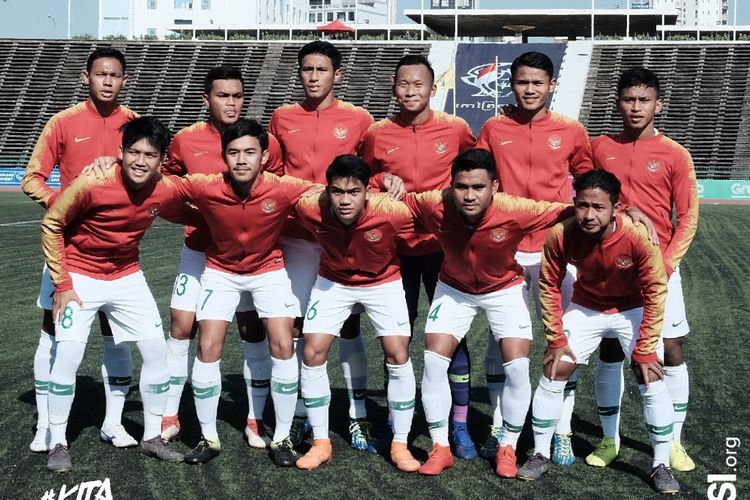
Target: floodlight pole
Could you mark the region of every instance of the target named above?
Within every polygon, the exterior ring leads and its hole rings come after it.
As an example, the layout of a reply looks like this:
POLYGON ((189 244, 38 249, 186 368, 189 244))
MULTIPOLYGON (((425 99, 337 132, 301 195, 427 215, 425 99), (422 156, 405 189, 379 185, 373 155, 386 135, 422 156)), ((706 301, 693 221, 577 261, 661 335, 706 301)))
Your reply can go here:
POLYGON ((630 0, 627 0, 626 5, 627 10, 626 11, 626 40, 630 40, 630 0))
POLYGON ((420 40, 424 41, 424 0, 420 0, 420 40))
POLYGON ((734 0, 733 17, 733 41, 736 41, 737 29, 737 0, 734 0))
MULTIPOLYGON (((72 0, 68 0, 67 3, 67 39, 71 39, 71 4, 72 0)), ((100 14, 101 16, 101 11, 100 14)))
POLYGON ((594 42, 595 38, 595 26, 594 28, 595 22, 595 0, 591 0, 591 37, 592 43, 594 42))

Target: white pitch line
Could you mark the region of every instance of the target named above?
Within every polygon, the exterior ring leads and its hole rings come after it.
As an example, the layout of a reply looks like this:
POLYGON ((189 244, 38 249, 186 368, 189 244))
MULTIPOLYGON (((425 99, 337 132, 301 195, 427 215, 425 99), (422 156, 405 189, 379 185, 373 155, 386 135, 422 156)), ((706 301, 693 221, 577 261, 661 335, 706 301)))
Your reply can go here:
POLYGON ((0 227, 18 226, 23 225, 34 224, 38 224, 42 222, 41 218, 40 220, 23 221, 7 223, 0 223, 0 227))

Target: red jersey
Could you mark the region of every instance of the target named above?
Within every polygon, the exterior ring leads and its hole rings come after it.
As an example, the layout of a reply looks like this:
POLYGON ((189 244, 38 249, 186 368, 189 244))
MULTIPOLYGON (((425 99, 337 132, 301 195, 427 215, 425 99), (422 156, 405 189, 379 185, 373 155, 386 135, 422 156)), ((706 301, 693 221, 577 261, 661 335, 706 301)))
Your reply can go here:
MULTIPOLYGON (((190 174, 213 174, 225 172, 227 168, 222 155, 221 135, 217 129, 207 121, 201 121, 179 131, 171 142, 167 161, 163 167, 164 174, 182 176, 190 174)), ((210 233, 206 227, 197 228, 190 226, 185 226, 185 245, 189 248, 203 253, 211 243, 210 233)), ((278 142, 273 135, 269 134, 269 160, 266 166, 267 170, 280 169, 281 159, 281 151, 278 142)))
MULTIPOLYGON (((460 153, 475 146, 476 141, 466 121, 461 118, 439 111, 432 111, 428 120, 418 125, 412 125, 402 122, 398 116, 382 120, 370 126, 364 137, 361 155, 371 168, 373 175, 383 172, 399 176, 403 181, 407 192, 420 192, 445 189, 451 185, 451 167, 454 160, 460 153)), ((423 255, 440 251, 440 246, 435 236, 430 234, 410 233, 399 239, 399 254, 408 255, 423 255)))
POLYGON ((79 176, 62 192, 57 200, 48 210, 42 223, 42 246, 52 280, 58 292, 73 289, 69 272, 74 272, 102 280, 113 280, 139 271, 139 244, 145 232, 154 221, 157 215, 173 222, 199 224, 201 220, 196 211, 189 208, 175 196, 171 180, 163 178, 149 186, 136 190, 129 189, 123 181, 121 165, 117 165, 100 179, 90 176, 79 176))
POLYGON ((67 187, 83 168, 99 157, 106 156, 116 157, 122 141, 120 128, 138 115, 125 106, 119 105, 113 113, 106 117, 101 116, 90 99, 55 114, 47 123, 36 144, 22 181, 22 190, 33 200, 47 209, 55 197, 55 191, 46 184, 54 166, 59 165, 62 188, 67 187))
POLYGON ((566 273, 566 264, 570 263, 576 267, 577 273, 572 299, 573 303, 607 314, 643 307, 643 315, 636 347, 632 354, 632 360, 641 363, 656 360, 656 348, 662 327, 664 307, 667 291, 667 277, 660 252, 649 240, 645 227, 634 224, 628 217, 617 215, 614 232, 601 241, 592 239, 580 230, 574 218, 557 225, 551 231, 544 248, 540 273, 540 299, 548 343, 551 348, 557 348, 567 345, 568 341, 563 329, 562 320, 563 313, 560 288, 566 273))
POLYGON ((306 228, 315 235, 321 247, 319 274, 326 279, 347 286, 372 286, 392 281, 400 278, 400 269, 396 251, 396 236, 413 231, 413 219, 409 210, 403 203, 394 201, 386 194, 379 193, 371 195, 359 220, 348 227, 341 224, 332 212, 330 201, 325 194, 300 199, 296 207, 296 219, 306 228))
MULTIPOLYGON (((577 121, 549 110, 543 118, 527 123, 521 123, 513 116, 499 115, 489 119, 481 129, 477 147, 491 151, 496 161, 501 190, 512 195, 538 200, 569 203, 574 195, 569 176, 577 177, 593 168, 589 140, 585 128, 577 121)), ((548 231, 544 229, 527 235, 519 245, 519 250, 525 252, 541 252, 548 231)))
POLYGON ((417 221, 436 236, 445 255, 439 277, 441 281, 463 292, 474 294, 486 294, 521 283, 524 277, 523 268, 516 262, 515 255, 519 243, 528 232, 552 227, 558 222, 574 214, 573 206, 560 203, 538 202, 501 193, 496 193, 483 218, 473 227, 468 226, 456 207, 450 190, 433 191, 417 194, 409 193, 404 200, 417 221))
POLYGON ((697 231, 699 206, 696 175, 691 155, 684 147, 660 133, 653 137, 634 141, 624 136, 601 136, 591 141, 595 166, 615 174, 622 183, 620 201, 624 204, 637 207, 650 218, 657 231, 667 273, 671 274, 683 258, 697 231), (672 225, 673 206, 677 217, 677 226, 672 225))
MULTIPOLYGON (((337 156, 344 154, 357 154, 361 146, 364 134, 374 120, 367 110, 339 100, 335 100, 330 106, 321 110, 309 110, 299 103, 282 106, 274 111, 268 129, 279 140, 283 158, 283 174, 321 184, 326 184, 325 173, 328 167, 337 156)), ((290 220, 282 232, 286 236, 314 241, 314 237, 290 220)))
POLYGON ((300 197, 313 184, 293 177, 280 177, 263 171, 252 186, 248 198, 243 200, 233 191, 228 174, 197 174, 175 179, 175 188, 182 200, 197 206, 210 231, 213 244, 206 249, 207 267, 238 275, 257 275, 284 268, 283 255, 278 240, 283 223, 300 197))

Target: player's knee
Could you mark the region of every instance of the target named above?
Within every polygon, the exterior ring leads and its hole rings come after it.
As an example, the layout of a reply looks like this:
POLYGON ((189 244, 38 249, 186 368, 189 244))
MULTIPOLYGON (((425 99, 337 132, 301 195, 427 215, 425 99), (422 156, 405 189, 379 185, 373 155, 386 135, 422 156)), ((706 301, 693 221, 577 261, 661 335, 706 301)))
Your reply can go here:
POLYGON ((389 352, 385 354, 385 363, 389 365, 402 365, 407 362, 409 358, 409 354, 407 349, 394 352, 389 352))
POLYGON ((625 358, 624 352, 623 352, 618 339, 603 339, 600 345, 600 353, 599 351, 600 360, 609 363, 615 363, 622 362, 625 358))
POLYGON ((223 341, 219 342, 206 338, 201 338, 198 351, 198 359, 204 363, 212 363, 220 360, 223 352, 223 341))

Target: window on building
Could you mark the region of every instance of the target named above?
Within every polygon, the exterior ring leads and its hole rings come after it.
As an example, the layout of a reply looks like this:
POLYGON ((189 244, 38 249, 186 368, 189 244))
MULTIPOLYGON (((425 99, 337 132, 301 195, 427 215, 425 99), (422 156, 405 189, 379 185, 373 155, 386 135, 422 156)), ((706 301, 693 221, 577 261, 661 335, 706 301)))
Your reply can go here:
POLYGON ((174 8, 177 9, 192 9, 193 7, 193 0, 174 0, 174 8))
POLYGON ((174 24, 177 25, 192 25, 192 20, 190 19, 174 19, 174 24))
POLYGON ((327 15, 327 21, 333 21, 334 19, 334 13, 332 12, 328 12, 327 15))
POLYGON ((316 22, 315 21, 316 16, 315 13, 310 13, 308 18, 308 22, 312 23, 316 22))
POLYGON ((211 8, 211 0, 202 0, 201 3, 201 9, 204 10, 210 10, 211 8))
POLYGON ((147 35, 150 36, 156 36, 157 34, 157 29, 155 28, 147 28, 147 35))
POLYGON ((348 21, 354 21, 355 19, 354 13, 353 11, 349 11, 347 14, 348 21))
POLYGON ((157 8, 157 0, 147 0, 147 9, 152 10, 156 10, 157 8))

